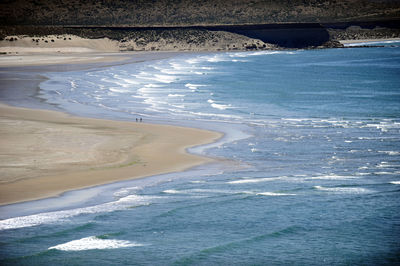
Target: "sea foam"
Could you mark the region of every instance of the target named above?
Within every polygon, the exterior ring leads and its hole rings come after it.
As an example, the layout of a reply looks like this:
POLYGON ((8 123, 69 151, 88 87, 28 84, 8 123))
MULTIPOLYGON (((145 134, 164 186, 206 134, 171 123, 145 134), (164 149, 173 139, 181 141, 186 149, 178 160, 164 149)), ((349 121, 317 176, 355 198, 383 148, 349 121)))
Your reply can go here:
POLYGON ((140 244, 138 243, 125 240, 107 239, 102 239, 95 236, 88 237, 76 240, 50 247, 49 250, 54 249, 65 251, 78 251, 98 249, 114 249, 131 247, 144 246, 144 244, 140 244))
POLYGON ((13 229, 36 226, 43 224, 53 223, 67 219, 78 215, 85 214, 101 213, 106 212, 110 212, 118 210, 122 210, 134 206, 142 206, 149 205, 152 199, 159 198, 154 196, 150 196, 128 195, 130 196, 123 197, 115 201, 97 205, 93 206, 86 207, 68 210, 58 211, 52 212, 42 213, 26 216, 16 217, 3 220, 0 220, 0 230, 4 230, 13 229))
POLYGON ((231 184, 241 184, 256 183, 272 181, 280 180, 285 179, 287 179, 286 175, 281 177, 263 178, 242 179, 238 180, 230 181, 226 183, 231 184))
POLYGON ((314 186, 315 189, 322 191, 332 192, 336 193, 340 193, 357 194, 370 193, 374 191, 368 190, 370 189, 351 187, 328 187, 318 186, 314 186))

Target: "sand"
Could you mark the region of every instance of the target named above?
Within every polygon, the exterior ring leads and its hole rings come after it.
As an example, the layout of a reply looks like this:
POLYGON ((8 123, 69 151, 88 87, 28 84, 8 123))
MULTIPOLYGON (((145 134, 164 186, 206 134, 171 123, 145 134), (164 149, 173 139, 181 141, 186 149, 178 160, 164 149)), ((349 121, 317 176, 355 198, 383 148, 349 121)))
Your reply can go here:
MULTIPOLYGON (((21 108, 0 104, 0 205, 8 204, 56 196, 67 191, 120 181, 180 171, 205 163, 213 161, 212 159, 186 153, 188 147, 212 142, 221 137, 220 133, 181 127, 132 122, 125 122, 75 117, 60 112, 43 110, 21 108)), ((92 67, 99 67, 167 58, 177 54, 168 52, 154 53, 105 53, 101 49, 88 51, 77 46, 75 52, 60 53, 36 47, 36 51, 23 53, 24 47, 14 47, 18 54, 0 55, 1 78, 0 83, 0 100, 16 105, 23 104, 24 106, 54 108, 46 105, 36 98, 38 83, 43 80, 39 73, 51 71, 83 70, 92 67)))
POLYGON ((13 36, 7 36, 4 40, 0 41, 0 67, 26 66, 35 65, 62 64, 98 62, 108 62, 125 59, 124 57, 117 53, 119 51, 118 42, 106 38, 98 39, 86 39, 71 35, 51 35, 43 37, 13 36), (12 39, 15 41, 8 41, 12 39))
POLYGON ((0 179, 0 205, 56 196, 66 191, 123 180, 139 178, 165 173, 180 171, 214 160, 209 158, 188 154, 186 148, 214 141, 220 137, 219 133, 189 128, 133 122, 124 122, 74 117, 59 112, 12 107, 0 104, 0 166, 1 170, 0 179))

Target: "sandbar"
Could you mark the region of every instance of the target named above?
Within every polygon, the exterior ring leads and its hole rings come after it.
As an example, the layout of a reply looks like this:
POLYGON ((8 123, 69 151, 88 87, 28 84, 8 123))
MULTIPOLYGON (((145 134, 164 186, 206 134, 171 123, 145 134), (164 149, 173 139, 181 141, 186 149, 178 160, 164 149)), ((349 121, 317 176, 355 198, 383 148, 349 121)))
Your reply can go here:
POLYGON ((126 122, 76 117, 55 111, 27 109, 0 104, 0 166, 1 170, 0 179, 0 205, 56 196, 66 191, 89 187, 118 181, 145 177, 165 173, 180 171, 205 163, 213 161, 213 159, 186 153, 188 147, 209 143, 221 137, 220 133, 190 128, 134 122, 126 122))

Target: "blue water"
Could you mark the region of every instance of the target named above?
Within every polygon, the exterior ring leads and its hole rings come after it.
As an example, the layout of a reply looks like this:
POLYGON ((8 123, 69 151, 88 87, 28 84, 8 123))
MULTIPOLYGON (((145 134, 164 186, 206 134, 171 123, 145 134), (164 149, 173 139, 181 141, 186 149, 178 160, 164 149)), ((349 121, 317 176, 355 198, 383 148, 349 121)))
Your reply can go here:
POLYGON ((41 98, 67 112, 81 115, 134 121, 141 116, 145 122, 176 124, 216 130, 225 133, 225 137, 213 145, 192 149, 193 152, 229 159, 187 171, 68 193, 59 198, 3 207, 0 211, 0 252, 1 264, 10 265, 283 265, 394 265, 400 262, 400 47, 392 43, 386 47, 262 52, 248 52, 205 54, 187 54, 163 60, 75 72, 48 73, 49 80, 41 84, 41 98))

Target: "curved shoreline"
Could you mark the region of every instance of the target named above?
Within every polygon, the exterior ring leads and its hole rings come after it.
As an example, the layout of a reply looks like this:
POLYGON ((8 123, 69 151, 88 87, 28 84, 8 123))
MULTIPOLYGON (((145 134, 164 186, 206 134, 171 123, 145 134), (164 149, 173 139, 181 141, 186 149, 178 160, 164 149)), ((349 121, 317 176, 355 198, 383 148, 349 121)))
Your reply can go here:
POLYGON ((173 126, 75 117, 53 111, 27 109, 0 105, 0 122, 6 126, 0 131, 2 138, 2 144, 0 148, 3 159, 1 165, 2 170, 0 190, 0 205, 2 205, 56 196, 67 191, 138 178, 185 170, 201 164, 213 161, 213 159, 187 153, 187 148, 212 142, 222 137, 220 133, 196 129, 173 126))
POLYGON ((21 108, 0 104, 0 121, 3 125, 0 133, 2 138, 0 149, 2 174, 0 182, 0 205, 5 205, 57 196, 65 192, 125 180, 129 180, 162 174, 181 171, 212 161, 213 159, 188 153, 187 148, 213 142, 222 137, 221 133, 197 129, 176 126, 116 121, 78 117, 55 111, 21 108))

